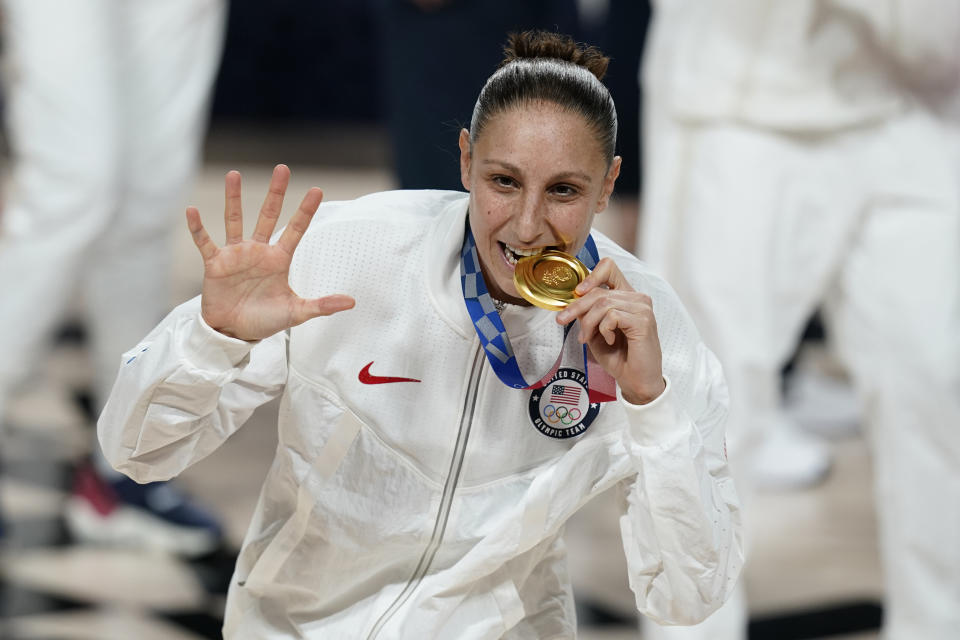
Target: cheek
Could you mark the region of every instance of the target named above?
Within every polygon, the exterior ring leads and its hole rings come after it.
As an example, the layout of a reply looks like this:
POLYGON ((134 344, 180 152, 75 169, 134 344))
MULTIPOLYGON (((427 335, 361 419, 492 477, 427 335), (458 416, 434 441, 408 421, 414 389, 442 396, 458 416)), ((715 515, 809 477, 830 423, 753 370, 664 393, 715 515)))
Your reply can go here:
POLYGON ((593 215, 591 209, 587 207, 576 207, 562 212, 562 213, 554 218, 554 224, 558 231, 567 239, 571 240, 585 238, 589 232, 593 215))
POLYGON ((509 218, 509 209, 506 203, 495 197, 491 197, 477 201, 477 208, 480 220, 478 222, 488 229, 496 229, 503 225, 509 218))
POLYGON ((475 208, 471 208, 470 217, 470 224, 478 244, 485 244, 490 237, 495 234, 500 225, 498 209, 487 202, 480 201, 474 204, 475 208))

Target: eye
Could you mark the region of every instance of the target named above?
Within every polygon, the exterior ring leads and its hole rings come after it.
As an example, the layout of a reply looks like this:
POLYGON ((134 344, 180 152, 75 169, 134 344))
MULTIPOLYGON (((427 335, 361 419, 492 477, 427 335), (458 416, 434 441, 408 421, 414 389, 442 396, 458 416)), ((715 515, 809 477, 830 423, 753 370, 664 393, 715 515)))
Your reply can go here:
POLYGON ((568 184, 558 184, 550 188, 551 193, 562 198, 570 198, 579 194, 580 190, 575 186, 568 184))
POLYGON ((513 188, 519 185, 513 178, 505 175, 494 175, 490 178, 494 184, 500 187, 507 188, 513 188))

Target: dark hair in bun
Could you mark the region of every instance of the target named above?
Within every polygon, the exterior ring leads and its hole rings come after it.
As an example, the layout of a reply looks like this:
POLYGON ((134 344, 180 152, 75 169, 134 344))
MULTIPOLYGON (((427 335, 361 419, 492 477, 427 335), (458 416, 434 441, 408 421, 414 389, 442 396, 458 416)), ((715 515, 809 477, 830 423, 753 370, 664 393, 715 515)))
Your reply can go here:
POLYGON ((610 93, 601 80, 606 71, 609 61, 597 48, 581 45, 568 36, 544 31, 528 31, 510 35, 504 50, 505 56, 499 68, 487 81, 480 93, 471 118, 470 139, 474 143, 492 117, 517 106, 540 101, 552 102, 567 110, 580 114, 592 128, 609 164, 614 156, 617 128, 616 110, 610 93))

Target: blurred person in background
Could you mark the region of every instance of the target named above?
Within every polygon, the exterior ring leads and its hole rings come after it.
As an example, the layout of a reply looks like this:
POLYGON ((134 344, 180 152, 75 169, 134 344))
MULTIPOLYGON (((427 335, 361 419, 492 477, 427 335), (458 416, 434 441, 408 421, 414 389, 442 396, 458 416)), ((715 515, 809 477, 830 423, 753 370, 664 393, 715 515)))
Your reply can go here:
MULTIPOLYGON (((210 93, 219 63, 226 9, 224 0, 91 0, 79 3, 50 0, 5 0, 2 5, 5 64, 5 120, 12 153, 11 180, 2 214, 0 240, 0 421, 7 403, 38 359, 44 343, 77 299, 90 340, 95 402, 106 401, 121 353, 170 309, 171 228, 198 162, 206 123, 210 93)), ((141 486, 108 468, 95 444, 92 464, 80 465, 65 513, 71 533, 83 541, 140 545, 190 555, 204 554, 219 545, 221 532, 214 518, 164 482, 141 486)))
MULTIPOLYGON (((780 408, 779 375, 812 312, 820 303, 833 348, 849 371, 864 405, 874 469, 881 558, 885 574, 883 636, 892 640, 948 640, 960 626, 960 330, 960 3, 944 0, 879 3, 866 0, 691 0, 657 3, 645 66, 645 179, 643 240, 639 253, 673 281, 710 344, 715 345, 732 389, 730 455, 741 486, 804 486, 827 470, 823 456, 792 435, 780 408)), ((735 598, 701 626, 676 631, 650 624, 646 632, 652 638, 744 639, 746 614, 742 598, 735 598)))
POLYGON ((610 72, 605 80, 610 89, 620 115, 618 135, 618 151, 623 160, 615 194, 604 220, 600 221, 611 237, 622 246, 631 247, 635 246, 640 212, 640 194, 642 186, 640 124, 641 116, 640 89, 637 79, 650 16, 650 3, 646 0, 608 0, 599 28, 598 40, 601 48, 611 56, 610 72))
POLYGON ((396 175, 400 188, 420 189, 425 188, 458 190, 462 188, 458 166, 457 132, 469 121, 476 97, 476 92, 502 57, 503 34, 537 28, 546 28, 569 34, 578 34, 578 16, 576 0, 388 0, 371 0, 375 8, 381 47, 381 77, 385 116, 389 131, 396 175))

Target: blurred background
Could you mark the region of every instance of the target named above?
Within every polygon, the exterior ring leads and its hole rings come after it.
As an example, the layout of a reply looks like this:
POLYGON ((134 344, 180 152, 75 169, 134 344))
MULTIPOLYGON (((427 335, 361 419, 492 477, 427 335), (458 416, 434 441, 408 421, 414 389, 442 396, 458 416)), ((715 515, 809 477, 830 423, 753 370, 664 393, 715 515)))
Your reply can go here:
MULTIPOLYGON (((349 199, 374 191, 403 187, 458 188, 457 133, 468 124, 477 91, 499 60, 506 32, 522 28, 555 28, 599 46, 613 58, 606 80, 617 101, 623 168, 612 210, 597 217, 597 227, 629 249, 639 245, 641 179, 639 66, 651 10, 642 0, 603 0, 510 2, 491 0, 326 0, 321 2, 232 0, 213 16, 207 52, 183 42, 182 70, 213 64, 208 81, 199 80, 196 116, 206 124, 187 126, 187 144, 196 144, 196 158, 185 160, 182 180, 172 181, 163 213, 172 230, 160 271, 167 281, 161 303, 166 309, 199 293, 202 266, 182 221, 184 205, 196 204, 215 241, 222 242, 223 175, 233 168, 243 173, 245 223, 251 228, 275 163, 290 165, 292 177, 283 223, 309 186, 322 186, 327 200, 349 199)), ((102 500, 126 501, 121 490, 105 499, 76 479, 83 468, 114 482, 91 454, 92 432, 101 397, 91 345, 99 335, 89 319, 82 287, 69 282, 73 263, 65 261, 35 308, 57 307, 28 359, 15 363, 17 381, 0 404, 3 422, 0 503, 4 531, 0 561, 0 635, 4 638, 187 640, 218 637, 226 584, 276 444, 274 404, 264 407, 219 451, 178 478, 175 484, 190 505, 216 522, 217 544, 189 552, 140 548, 126 540, 96 536, 68 518, 69 506, 106 513, 102 500)), ((749 605, 749 639, 879 638, 883 588, 878 552, 870 451, 861 427, 861 410, 843 366, 824 341, 821 319, 814 313, 784 371, 784 409, 830 461, 827 467, 797 482, 769 483, 750 500, 751 561, 743 578, 749 605)), ((644 637, 627 584, 613 499, 605 495, 588 506, 568 528, 582 639, 644 637)), ((25 133, 41 125, 24 121, 45 107, 19 104, 17 82, 25 82, 29 47, 17 42, 37 18, 13 1, 2 5, 5 86, 0 103, 7 119, 3 195, 16 199, 14 149, 55 162, 85 142, 67 132, 34 146, 25 133)), ((26 260, 0 262, 3 282, 29 279, 31 270, 26 260)), ((34 29, 40 48, 54 48, 57 34, 34 29)), ((144 304, 147 294, 133 290, 119 308, 144 304)), ((36 2, 47 7, 45 22, 56 20, 63 3, 36 2)), ((0 288, 0 306, 14 305, 15 290, 0 288)), ((1 214, 15 224, 21 215, 8 203, 1 214)), ((55 173, 57 180, 69 180, 79 169, 68 167, 55 173)), ((6 324, 2 329, 15 336, 30 327, 6 324)), ((82 86, 66 91, 77 98, 82 86)))

